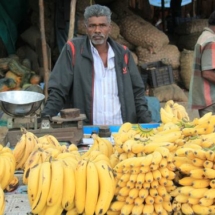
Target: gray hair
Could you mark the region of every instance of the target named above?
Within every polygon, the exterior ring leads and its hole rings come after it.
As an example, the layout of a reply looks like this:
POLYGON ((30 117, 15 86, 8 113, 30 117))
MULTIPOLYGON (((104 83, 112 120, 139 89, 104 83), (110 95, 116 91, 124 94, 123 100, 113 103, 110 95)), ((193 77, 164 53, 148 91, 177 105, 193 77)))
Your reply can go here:
POLYGON ((105 16, 107 17, 108 23, 111 23, 111 11, 108 7, 97 4, 96 4, 86 7, 84 14, 85 25, 86 24, 87 24, 89 18, 96 16, 96 17, 105 16))

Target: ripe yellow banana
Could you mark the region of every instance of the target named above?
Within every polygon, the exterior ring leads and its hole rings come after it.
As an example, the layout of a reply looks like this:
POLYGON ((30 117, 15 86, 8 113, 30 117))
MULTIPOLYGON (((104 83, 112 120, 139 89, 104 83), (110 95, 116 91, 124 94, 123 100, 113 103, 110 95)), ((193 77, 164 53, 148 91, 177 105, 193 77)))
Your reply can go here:
POLYGON ((164 208, 167 212, 171 213, 172 211, 172 206, 170 201, 163 201, 162 204, 163 210, 164 208))
MULTIPOLYGON (((40 213, 43 209, 45 207, 46 203, 50 188, 51 176, 51 167, 50 162, 46 162, 42 163, 40 168, 40 172, 37 178, 38 180, 38 190, 35 198, 32 205, 31 206, 32 212, 36 214, 40 213)), ((55 188, 56 190, 56 187, 55 188)))
POLYGON ((105 214, 107 211, 113 198, 115 190, 115 182, 112 170, 107 164, 101 161, 97 162, 96 161, 95 166, 96 166, 99 178, 99 194, 97 203, 96 207, 95 212, 96 215, 105 214))
POLYGON ((85 212, 86 214, 93 215, 95 211, 98 199, 99 193, 99 176, 97 170, 97 169, 94 162, 90 162, 90 160, 87 165, 87 170, 86 177, 87 181, 86 192, 85 212))
POLYGON ((148 204, 151 205, 149 204, 153 205, 154 203, 154 198, 152 196, 148 195, 149 196, 146 196, 145 200, 145 204, 148 204))
POLYGON ((5 203, 5 196, 2 188, 1 187, 0 185, 0 214, 3 215, 4 213, 6 201, 5 203))
MULTIPOLYGON (((63 211, 62 203, 61 201, 61 197, 59 197, 57 201, 54 205, 51 206, 45 205, 44 210, 46 211, 43 211, 44 215, 52 214, 61 215, 63 211)), ((41 214, 40 212, 39 215, 41 214)))
POLYGON ((193 170, 198 169, 200 168, 192 164, 186 163, 183 164, 178 167, 178 168, 181 172, 189 175, 192 169, 193 170))
POLYGON ((27 160, 25 164, 25 166, 22 179, 23 179, 23 183, 27 185, 28 184, 28 180, 29 174, 31 170, 32 167, 40 163, 41 163, 42 157, 41 159, 42 153, 43 152, 39 149, 37 149, 31 153, 27 160))
POLYGON ((118 157, 115 153, 111 155, 110 158, 111 167, 114 168, 117 164, 118 162, 119 164, 119 160, 118 157))
POLYGON ((141 188, 139 191, 138 197, 139 196, 141 198, 145 199, 149 194, 149 193, 148 189, 141 188))
POLYGON ((64 174, 63 165, 61 161, 59 160, 52 160, 50 163, 50 173, 51 177, 50 182, 50 188, 47 196, 46 201, 47 206, 52 206, 57 202, 60 197, 62 201, 63 188, 64 184, 63 183, 63 178, 64 174))
POLYGON ((110 157, 113 153, 113 146, 111 142, 107 139, 104 138, 103 140, 106 144, 108 148, 108 155, 109 153, 108 157, 110 157))
POLYGON ((194 188, 207 188, 209 186, 210 182, 210 180, 208 179, 194 179, 192 185, 194 188))
POLYGON ((25 135, 22 135, 20 139, 15 146, 13 152, 14 155, 15 157, 17 165, 23 156, 25 151, 26 144, 26 140, 25 135))
POLYGON ((142 214, 142 213, 144 206, 143 204, 139 205, 134 205, 132 209, 132 214, 137 214, 138 215, 142 214))
POLYGON ((126 215, 131 214, 132 210, 134 205, 132 204, 124 204, 121 209, 121 213, 119 214, 126 215))
POLYGON ((75 187, 76 182, 75 179, 75 171, 74 167, 73 167, 63 160, 62 159, 63 173, 63 188, 62 201, 62 205, 63 209, 67 210, 67 211, 73 208, 74 206, 75 187))
POLYGON ((120 127, 118 131, 118 133, 127 133, 131 128, 132 130, 132 126, 134 126, 129 122, 125 122, 127 123, 123 123, 120 127))
POLYGON ((174 114, 166 111, 165 109, 161 107, 160 110, 161 122, 165 124, 166 123, 172 122, 173 120, 174 114))
POLYGON ((15 170, 15 163, 14 159, 10 156, 11 157, 4 155, 0 155, 1 157, 1 164, 4 164, 1 167, 4 171, 2 176, 1 179, 0 183, 3 190, 8 186, 10 182, 13 178, 15 170))
POLYGON ((181 211, 185 214, 194 214, 194 212, 191 205, 187 203, 183 203, 181 206, 181 211))
POLYGON ((130 139, 128 139, 128 140, 124 142, 122 147, 125 152, 127 153, 132 151, 132 145, 135 144, 136 144, 136 140, 130 139))
POLYGON ((33 205, 34 200, 35 201, 38 190, 39 182, 38 178, 39 180, 40 171, 42 164, 40 163, 41 164, 37 164, 31 168, 31 171, 29 173, 28 180, 29 180, 27 188, 28 198, 31 205, 33 205), (36 179, 38 180, 35 180, 36 179))
POLYGON ((202 214, 200 215, 206 214, 210 214, 210 208, 206 206, 201 206, 203 205, 195 204, 197 205, 192 205, 193 212, 196 214, 202 214))
POLYGON ((200 199, 199 202, 200 205, 208 207, 209 206, 213 205, 214 201, 213 199, 205 198, 204 197, 200 199))
POLYGON ((158 193, 158 195, 163 196, 161 197, 165 197, 167 195, 167 191, 165 187, 160 185, 159 185, 157 189, 158 193))
POLYGON ((82 161, 79 161, 75 171, 75 179, 76 183, 75 196, 75 203, 77 210, 79 214, 83 213, 85 207, 86 197, 86 193, 87 179, 86 181, 87 173, 87 166, 88 160, 84 159, 80 160, 82 161))
POLYGON ((108 157, 109 157, 109 149, 106 143, 107 142, 104 142, 102 138, 97 137, 98 139, 98 144, 100 153, 101 152, 108 157))
POLYGON ((143 210, 143 214, 146 215, 153 214, 154 210, 154 205, 152 204, 145 204, 143 210))
POLYGON ((120 212, 122 208, 125 204, 125 202, 117 201, 113 201, 110 205, 109 210, 116 212, 120 212))
POLYGON ((66 212, 66 215, 78 215, 77 209, 74 207, 74 208, 66 212))
POLYGON ((190 197, 195 198, 203 198, 205 196, 205 192, 209 189, 207 188, 201 188, 197 189, 193 188, 194 189, 190 190, 189 195, 190 197))

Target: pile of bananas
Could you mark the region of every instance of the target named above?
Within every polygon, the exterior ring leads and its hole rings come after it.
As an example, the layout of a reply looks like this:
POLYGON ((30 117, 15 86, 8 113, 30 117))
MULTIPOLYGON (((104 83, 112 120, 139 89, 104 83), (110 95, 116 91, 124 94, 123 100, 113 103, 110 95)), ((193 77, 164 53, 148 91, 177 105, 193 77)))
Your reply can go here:
POLYGON ((173 182, 175 175, 174 171, 176 166, 173 163, 173 156, 167 148, 163 147, 157 147, 152 153, 147 155, 143 157, 137 157, 129 158, 117 164, 114 168, 114 172, 116 180, 115 199, 111 204, 108 213, 115 212, 115 214, 120 214, 124 215, 133 214, 167 214, 172 212, 171 197, 169 193, 176 189, 176 187, 173 182))
POLYGON ((16 169, 24 169, 24 166, 26 161, 31 153, 38 142, 38 138, 33 133, 28 131, 24 128, 22 126, 21 130, 22 134, 20 139, 15 146, 13 153, 15 157, 16 163, 16 169))
POLYGON ((47 214, 45 215, 53 214, 60 215, 64 209, 68 211, 74 208, 74 199, 76 183, 75 176, 75 172, 78 161, 71 153, 66 152, 58 155, 56 159, 51 159, 48 161, 46 161, 32 167, 29 173, 28 180, 28 196, 32 211, 32 213, 40 215, 41 214, 47 214))
POLYGON ((54 141, 55 139, 55 144, 50 144, 46 142, 42 142, 37 144, 32 152, 29 156, 25 163, 24 167, 23 178, 23 183, 27 185, 28 183, 28 177, 32 167, 38 164, 40 164, 51 159, 61 157, 62 152, 63 153, 66 155, 68 153, 76 158, 77 160, 80 159, 80 154, 79 154, 77 146, 74 144, 70 144, 70 146, 69 147, 65 149, 65 145, 61 146, 60 145, 56 138, 52 138, 54 141), (58 143, 59 145, 59 146, 57 145, 58 143))
POLYGON ((91 214, 102 215, 106 213, 109 207, 114 195, 115 189, 115 181, 109 158, 106 155, 99 151, 92 151, 88 156, 83 158, 78 164, 75 175, 76 179, 75 205, 78 214, 91 214))
POLYGON ((3 190, 0 185, 0 214, 3 215, 4 214, 5 206, 5 198, 3 190))
POLYGON ((182 120, 187 121, 189 121, 190 120, 187 112, 185 108, 181 105, 177 103, 172 100, 170 100, 166 102, 163 108, 161 106, 160 110, 160 114, 162 123, 173 122, 177 122, 182 120))
POLYGON ((7 147, 2 147, 4 146, 0 145, 0 184, 2 189, 5 190, 10 183, 13 179, 14 178, 15 166, 15 158, 13 154, 11 149, 7 147))
POLYGON ((50 159, 35 166, 31 167, 28 178, 28 196, 32 211, 32 213, 40 215, 41 214, 49 215, 51 214, 60 215, 64 209, 66 210, 68 215, 73 214, 105 214, 109 207, 115 191, 115 181, 108 157, 99 151, 90 151, 92 152, 83 158, 78 159, 70 152, 66 152, 59 154, 55 160, 50 159))
POLYGON ((163 146, 167 148, 171 151, 173 151, 177 148, 177 144, 175 144, 176 139, 177 140, 181 137, 182 131, 181 131, 179 126, 173 123, 172 122, 170 127, 170 123, 166 124, 160 128, 156 129, 156 134, 155 132, 153 136, 148 137, 144 139, 144 138, 138 139, 140 138, 136 138, 136 131, 132 129, 132 125, 131 123, 129 127, 129 123, 126 123, 121 126, 121 131, 115 134, 114 135, 114 155, 117 156, 119 161, 122 161, 129 158, 134 157, 141 157, 151 153, 155 150, 154 149, 160 146, 163 146))
POLYGON ((104 138, 100 138, 97 134, 93 134, 92 137, 94 141, 92 146, 90 148, 82 157, 83 158, 89 156, 91 152, 96 150, 99 151, 108 157, 110 157, 111 156, 113 152, 113 148, 112 143, 108 140, 104 138))
POLYGON ((178 181, 178 184, 182 186, 180 187, 170 193, 170 195, 174 197, 173 205, 173 211, 180 211, 185 214, 214 214, 215 212, 215 165, 215 152, 210 150, 206 151, 199 147, 191 147, 187 146, 183 148, 176 150, 174 158, 174 163, 176 167, 183 175, 178 181))

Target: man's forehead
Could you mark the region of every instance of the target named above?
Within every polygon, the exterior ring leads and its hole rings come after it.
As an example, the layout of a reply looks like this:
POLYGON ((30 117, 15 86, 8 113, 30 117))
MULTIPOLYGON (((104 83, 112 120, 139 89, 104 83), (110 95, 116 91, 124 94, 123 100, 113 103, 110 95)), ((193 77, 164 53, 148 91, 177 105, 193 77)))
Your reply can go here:
POLYGON ((107 23, 107 17, 106 16, 102 16, 96 17, 98 16, 92 16, 94 17, 90 17, 88 20, 88 23, 107 23))

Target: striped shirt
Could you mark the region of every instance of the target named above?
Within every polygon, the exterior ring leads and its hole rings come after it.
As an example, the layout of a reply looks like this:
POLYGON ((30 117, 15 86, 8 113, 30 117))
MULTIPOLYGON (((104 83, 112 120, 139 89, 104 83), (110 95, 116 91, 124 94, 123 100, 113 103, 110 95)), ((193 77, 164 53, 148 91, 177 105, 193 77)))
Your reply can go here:
POLYGON ((215 34, 210 28, 206 27, 196 43, 194 53, 194 58, 193 73, 191 77, 189 93, 189 106, 193 109, 202 109, 215 103, 215 87, 214 83, 210 82, 202 77, 202 76, 201 72, 207 70, 214 70, 215 68, 215 34))
POLYGON ((115 55, 110 45, 109 45, 108 52, 107 67, 105 67, 101 58, 96 48, 91 44, 91 48, 93 56, 94 62, 94 88, 93 111, 93 125, 118 125, 122 124, 121 105, 119 100, 118 91, 117 80, 114 61, 114 57, 115 55))

